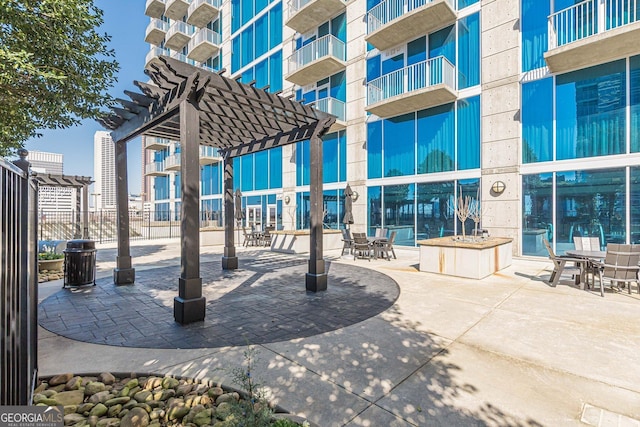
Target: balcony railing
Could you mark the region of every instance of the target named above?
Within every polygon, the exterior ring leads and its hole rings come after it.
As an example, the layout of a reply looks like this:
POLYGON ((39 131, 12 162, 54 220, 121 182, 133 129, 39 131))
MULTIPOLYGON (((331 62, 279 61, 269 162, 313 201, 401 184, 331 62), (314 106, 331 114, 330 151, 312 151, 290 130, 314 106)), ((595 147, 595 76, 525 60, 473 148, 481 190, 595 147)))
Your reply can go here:
POLYGON ((192 0, 188 7, 187 16, 187 22, 200 28, 205 27, 218 13, 222 5, 222 0, 192 0))
POLYGON ((328 56, 332 56, 342 61, 346 61, 346 54, 345 43, 332 35, 326 35, 298 49, 289 58, 289 73, 292 73, 318 59, 328 56))
POLYGON ((313 105, 316 109, 336 116, 338 121, 345 121, 346 111, 346 105, 343 101, 330 97, 318 99, 313 105))
POLYGON ((158 161, 154 162, 148 163, 145 166, 145 174, 148 175, 166 175, 165 167, 164 162, 158 161))
POLYGON ((206 60, 216 53, 219 49, 219 45, 222 43, 222 39, 221 35, 207 28, 202 28, 194 35, 188 43, 188 52, 187 56, 195 61, 202 62, 206 60))
POLYGON ((383 76, 372 81, 367 84, 367 105, 371 105, 384 100, 403 94, 441 84, 444 84, 455 89, 455 67, 443 56, 439 56, 434 58, 409 66, 383 76))
POLYGON ((164 166, 165 170, 178 170, 180 169, 181 159, 180 153, 176 153, 174 154, 169 156, 165 158, 164 162, 164 166))
POLYGON ((169 24, 166 22, 156 18, 154 18, 148 23, 145 33, 145 41, 150 44, 159 45, 164 39, 169 28, 169 24))
POLYGON ((159 56, 163 55, 165 56, 169 56, 169 50, 164 48, 156 47, 154 47, 147 53, 145 61, 145 64, 148 65, 151 61, 159 56))
POLYGON ((171 49, 177 50, 181 49, 187 43, 194 32, 194 28, 190 25, 184 22, 180 21, 175 21, 170 27, 166 34, 165 39, 165 45, 171 49))
POLYGON ((549 16, 548 20, 549 30, 549 49, 553 49, 600 33, 633 23, 640 20, 640 0, 587 0, 557 12, 549 16))
MULTIPOLYGON (((370 34, 383 26, 407 13, 433 2, 435 0, 385 0, 368 11, 366 16, 367 26, 367 33, 370 34)), ((447 0, 447 1, 453 10, 454 8, 453 0, 447 0)))
POLYGON ((145 140, 145 147, 146 149, 157 150, 161 150, 167 148, 170 144, 170 140, 165 138, 150 137, 146 137, 145 140))

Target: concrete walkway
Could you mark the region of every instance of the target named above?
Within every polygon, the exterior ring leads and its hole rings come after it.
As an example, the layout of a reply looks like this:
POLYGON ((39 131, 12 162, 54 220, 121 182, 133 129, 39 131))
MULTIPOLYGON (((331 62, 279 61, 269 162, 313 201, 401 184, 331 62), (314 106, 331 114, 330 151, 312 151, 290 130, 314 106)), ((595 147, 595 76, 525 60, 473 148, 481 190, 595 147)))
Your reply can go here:
MULTIPOLYGON (((570 277, 554 289, 545 284, 553 265, 548 261, 515 259, 512 266, 484 280, 477 281, 418 272, 418 250, 396 249, 399 260, 356 260, 331 251, 326 257, 335 265, 370 269, 388 276, 399 285, 399 296, 387 309, 361 321, 313 335, 255 345, 259 352, 256 371, 278 404, 323 426, 571 426, 575 425, 640 426, 640 306, 640 295, 607 291, 602 299, 598 292, 582 291, 573 286, 570 277)), ((39 351, 40 375, 48 375, 65 372, 85 373, 98 371, 156 373, 213 379, 231 385, 229 370, 242 364, 245 346, 182 349, 129 347, 97 344, 73 340, 40 328, 39 351)), ((141 246, 132 244, 136 272, 179 265, 179 243, 175 241, 152 241, 141 246)), ((99 277, 110 277, 116 251, 103 246, 98 253, 99 277)), ((40 300, 51 297, 64 299, 61 281, 40 284, 40 300)), ((222 247, 207 247, 202 249, 201 261, 217 263, 222 247)), ((273 255, 239 248, 238 257, 246 262, 273 255)), ((277 255, 282 259, 297 264, 296 257, 277 255)), ((323 320, 313 310, 307 314, 312 319, 323 320)), ((176 285, 178 276, 162 279, 176 285)), ((366 274, 361 281, 368 286, 366 274)))

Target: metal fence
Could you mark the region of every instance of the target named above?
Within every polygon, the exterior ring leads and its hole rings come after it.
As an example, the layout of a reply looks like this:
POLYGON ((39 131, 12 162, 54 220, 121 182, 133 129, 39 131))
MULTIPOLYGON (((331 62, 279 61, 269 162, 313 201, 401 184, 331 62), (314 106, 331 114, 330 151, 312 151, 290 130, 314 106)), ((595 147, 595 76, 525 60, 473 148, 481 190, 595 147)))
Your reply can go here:
MULTIPOLYGON (((148 240, 180 237, 180 216, 177 212, 163 211, 148 211, 144 212, 129 212, 130 240, 148 240)), ((38 240, 70 240, 81 236, 83 212, 67 212, 39 211, 38 240)), ((88 235, 89 239, 101 243, 117 241, 117 211, 96 211, 89 212, 88 235)), ((222 216, 220 212, 203 211, 200 216, 200 227, 222 227, 222 216)))
POLYGON ((15 165, 0 159, 0 395, 0 405, 26 405, 31 403, 32 392, 37 373, 37 279, 36 240, 37 218, 36 212, 37 200, 37 183, 27 175, 28 163, 24 158, 15 165))

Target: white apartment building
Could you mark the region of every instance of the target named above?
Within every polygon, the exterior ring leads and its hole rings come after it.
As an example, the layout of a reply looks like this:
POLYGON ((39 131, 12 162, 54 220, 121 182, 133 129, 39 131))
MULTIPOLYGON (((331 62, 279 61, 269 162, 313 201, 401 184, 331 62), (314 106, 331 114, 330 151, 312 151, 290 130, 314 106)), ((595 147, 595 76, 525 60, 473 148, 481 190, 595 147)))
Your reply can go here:
MULTIPOLYGON (((76 189, 68 187, 52 187, 41 185, 38 192, 38 208, 39 212, 72 212, 76 210, 76 189)), ((28 153, 27 160, 31 163, 31 171, 42 174, 63 175, 63 154, 38 151, 34 150, 28 153)))

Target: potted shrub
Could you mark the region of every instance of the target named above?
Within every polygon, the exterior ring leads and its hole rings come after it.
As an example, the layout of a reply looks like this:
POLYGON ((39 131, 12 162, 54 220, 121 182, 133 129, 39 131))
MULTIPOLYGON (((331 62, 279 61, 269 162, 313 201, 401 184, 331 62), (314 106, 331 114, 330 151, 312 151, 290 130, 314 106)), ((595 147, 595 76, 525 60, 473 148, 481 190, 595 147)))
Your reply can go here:
POLYGON ((64 254, 51 251, 47 251, 38 253, 38 271, 41 272, 45 270, 50 271, 59 271, 63 269, 64 254))

